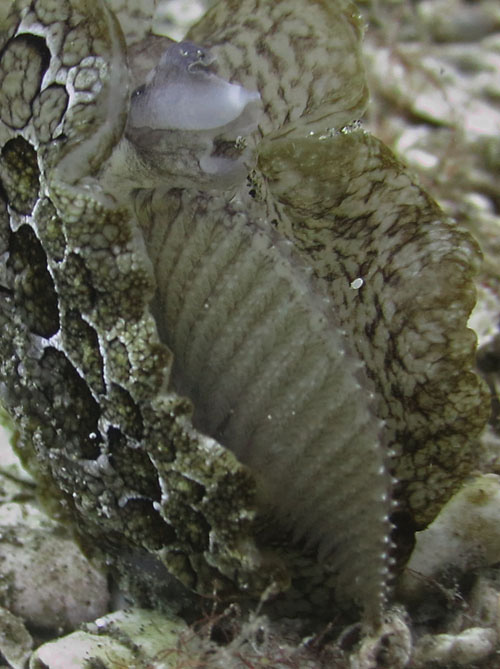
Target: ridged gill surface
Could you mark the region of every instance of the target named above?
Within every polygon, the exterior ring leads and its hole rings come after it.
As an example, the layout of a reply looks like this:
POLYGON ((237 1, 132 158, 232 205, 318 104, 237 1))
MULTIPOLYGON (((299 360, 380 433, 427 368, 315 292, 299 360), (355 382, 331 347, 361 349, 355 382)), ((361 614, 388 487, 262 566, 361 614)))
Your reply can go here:
POLYGON ((308 271, 294 258, 290 243, 280 240, 255 217, 250 220, 248 201, 244 208, 236 199, 224 206, 219 195, 176 193, 170 197, 179 198, 179 214, 167 224, 162 219, 149 231, 149 245, 159 284, 156 312, 161 334, 175 355, 173 386, 194 401, 194 425, 229 448, 255 473, 262 507, 272 512, 282 525, 293 530, 296 539, 304 538, 319 548, 319 557, 331 560, 339 572, 339 586, 349 596, 370 607, 379 607, 384 596, 388 534, 389 481, 380 444, 381 423, 370 412, 370 392, 360 361, 348 352, 344 336, 336 325, 330 299, 317 292, 308 271))

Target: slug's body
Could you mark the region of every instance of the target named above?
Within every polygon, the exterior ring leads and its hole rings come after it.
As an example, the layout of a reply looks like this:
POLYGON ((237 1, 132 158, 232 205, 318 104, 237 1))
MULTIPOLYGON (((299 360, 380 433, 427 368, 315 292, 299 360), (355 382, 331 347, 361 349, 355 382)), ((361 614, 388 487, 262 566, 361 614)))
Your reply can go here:
MULTIPOLYGON (((216 175, 209 188, 200 192, 197 177, 205 177, 207 159, 196 154, 190 162, 192 182, 181 191, 163 189, 142 225, 159 290, 153 310, 161 337, 175 356, 171 382, 175 391, 192 399, 194 426, 234 452, 256 477, 258 506, 282 532, 289 531, 296 541, 305 539, 332 566, 341 565, 337 584, 360 603, 371 588, 368 598, 375 611, 383 601, 389 530, 390 478, 385 468, 385 455, 379 444, 383 427, 370 407, 373 396, 359 360, 352 355, 336 319, 333 304, 289 242, 269 227, 267 204, 251 199, 241 163, 232 160, 232 187, 216 175), (352 585, 361 569, 350 553, 349 542, 363 540, 356 526, 342 524, 342 508, 347 499, 361 498, 370 525, 374 528, 370 576, 359 585, 352 585), (179 213, 167 219, 162 215, 165 209, 179 213), (352 472, 363 471, 355 481, 352 472)), ((144 87, 132 97, 127 134, 136 143, 140 127, 140 149, 159 128, 167 130, 165 142, 194 147, 201 135, 209 141, 203 155, 209 155, 214 135, 234 137, 234 131, 250 133, 256 128, 258 117, 249 125, 249 108, 260 97, 200 69, 199 61, 213 63, 206 50, 189 42, 169 47, 144 87), (189 98, 189 117, 178 112, 189 98)))
POLYGON ((341 129, 361 113, 367 99, 359 49, 360 27, 349 2, 311 2, 297 24, 297 5, 291 0, 261 5, 256 0, 220 1, 181 44, 161 41, 162 50, 149 73, 143 62, 159 43, 145 31, 145 42, 128 43, 131 74, 126 69, 125 43, 110 3, 91 0, 92 23, 84 20, 78 0, 60 2, 61 17, 56 19, 45 0, 16 3, 2 38, 0 90, 17 116, 0 111, 3 272, 4 289, 1 376, 4 402, 22 429, 21 454, 51 491, 58 489, 65 512, 74 518, 80 532, 112 556, 117 567, 157 593, 160 574, 148 568, 153 558, 191 589, 205 593, 239 590, 257 596, 269 586, 280 589, 292 578, 290 601, 330 616, 333 596, 342 607, 356 600, 372 621, 379 621, 386 591, 392 493, 399 497, 401 517, 425 524, 472 464, 473 442, 485 419, 480 384, 469 370, 474 344, 465 326, 470 307, 476 249, 468 237, 456 231, 385 147, 358 128, 341 129), (25 86, 17 89, 9 77, 14 63, 25 86), (427 290, 442 278, 446 292, 427 290), (393 493, 390 471, 400 479, 393 493))

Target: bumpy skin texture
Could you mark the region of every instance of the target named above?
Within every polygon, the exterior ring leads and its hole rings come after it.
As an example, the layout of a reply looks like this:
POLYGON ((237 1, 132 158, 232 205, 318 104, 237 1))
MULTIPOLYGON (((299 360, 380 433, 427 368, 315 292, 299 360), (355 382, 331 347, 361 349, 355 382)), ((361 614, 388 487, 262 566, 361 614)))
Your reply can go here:
POLYGON ((119 554, 162 550, 162 561, 182 582, 202 592, 211 592, 225 570, 245 590, 250 573, 256 574, 249 531, 254 512, 252 477, 229 452, 191 428, 189 401, 162 392, 167 385, 170 355, 158 339, 148 305, 155 289, 149 263, 129 211, 101 205, 98 183, 94 191, 74 188, 60 178, 60 164, 83 175, 92 171, 85 140, 102 130, 99 146, 102 159, 123 131, 128 93, 127 85, 122 91, 122 110, 112 119, 99 117, 116 103, 109 67, 111 54, 118 54, 125 69, 124 43, 115 20, 102 3, 60 3, 67 13, 50 13, 46 2, 31 3, 19 28, 19 9, 12 16, 10 29, 3 37, 2 68, 2 188, 10 209, 2 205, 2 252, 9 254, 3 268, 2 343, 3 402, 18 421, 22 432, 22 455, 63 494, 63 505, 77 518, 79 531, 104 548, 109 545, 119 554), (73 153, 70 148, 78 119, 82 134, 73 153), (83 88, 71 98, 73 87, 56 83, 79 80, 83 88), (215 565, 215 569, 202 556, 209 551, 215 565), (45 71, 45 91, 39 89, 45 71))
MULTIPOLYGON (((360 30, 354 7, 346 2, 285 0, 268 4, 253 0, 219 2, 187 37, 217 57, 218 75, 261 94, 263 110, 257 130, 246 142, 256 156, 250 180, 235 193, 205 175, 192 146, 180 181, 176 181, 176 153, 183 144, 182 135, 169 136, 163 157, 161 143, 137 141, 136 129, 126 125, 130 92, 144 79, 148 21, 132 21, 133 33, 126 28, 127 6, 124 2, 23 0, 16 3, 0 38, 1 330, 0 334, 2 401, 21 427, 23 457, 74 520, 80 533, 112 556, 120 569, 135 569, 159 581, 158 570, 148 569, 152 556, 188 587, 203 594, 237 589, 257 594, 273 583, 282 588, 290 573, 296 600, 320 592, 326 611, 331 611, 325 576, 314 572, 310 560, 292 558, 291 547, 270 558, 269 546, 277 543, 267 518, 255 544, 259 481, 223 446, 193 427, 191 403, 174 392, 171 379, 172 354, 165 345, 180 339, 160 307, 169 287, 162 263, 171 251, 165 229, 183 229, 204 220, 217 231, 219 224, 264 235, 274 254, 292 240, 288 275, 286 250, 276 266, 295 291, 298 304, 311 291, 330 311, 346 373, 359 380, 348 385, 374 438, 369 449, 344 448, 339 465, 313 476, 310 496, 301 481, 296 493, 311 504, 327 478, 342 492, 335 500, 341 548, 340 581, 360 581, 350 592, 376 620, 385 592, 391 485, 383 451, 396 451, 388 467, 400 478, 396 490, 401 509, 421 524, 427 523, 474 464, 475 441, 488 411, 479 381, 471 371, 475 342, 465 323, 474 300, 472 279, 479 256, 473 241, 442 219, 442 213, 385 147, 358 128, 333 132, 361 115, 367 96, 359 48, 360 30), (128 44, 111 9, 118 9, 128 44)), ((264 331, 262 349, 275 335, 271 329, 264 331)), ((274 476, 289 476, 285 460, 274 476)), ((264 241, 256 251, 270 259, 264 241)))

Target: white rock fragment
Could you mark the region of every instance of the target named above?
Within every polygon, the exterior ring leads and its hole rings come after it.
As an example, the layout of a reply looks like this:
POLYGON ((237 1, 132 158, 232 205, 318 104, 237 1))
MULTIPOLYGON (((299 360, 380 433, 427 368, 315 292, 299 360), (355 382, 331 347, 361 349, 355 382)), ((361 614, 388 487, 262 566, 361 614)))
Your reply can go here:
POLYGON ((426 586, 430 579, 438 579, 440 574, 452 567, 462 572, 479 567, 491 565, 500 562, 500 477, 493 474, 486 474, 475 478, 466 484, 451 498, 431 525, 424 531, 417 533, 415 548, 400 583, 400 591, 406 595, 413 595, 426 586))
POLYGON ((451 663, 455 665, 469 667, 471 664, 485 659, 494 652, 497 641, 497 636, 494 630, 480 627, 471 627, 456 635, 448 634, 426 635, 420 639, 415 648, 412 667, 419 668, 428 667, 432 662, 432 666, 447 666, 451 663))
POLYGON ((26 514, 20 506, 11 503, 0 507, 0 577, 4 586, 0 594, 0 603, 28 623, 38 628, 54 630, 73 629, 82 622, 94 619, 108 611, 109 598, 106 576, 89 562, 71 539, 61 533, 61 528, 56 524, 45 520, 36 527, 31 526, 37 514, 26 514), (29 519, 29 524, 12 524, 12 520, 17 514, 29 519))
POLYGON ((116 635, 122 639, 126 637, 130 640, 130 644, 137 646, 144 655, 153 656, 161 650, 175 647, 180 634, 188 630, 186 623, 178 617, 152 610, 134 609, 126 609, 117 611, 86 625, 86 630, 90 632, 97 631, 111 636, 116 635))
POLYGON ((86 625, 85 630, 76 632, 52 642, 42 645, 33 655, 29 664, 30 669, 68 669, 72 667, 84 667, 86 661, 100 662, 99 666, 106 669, 146 667, 155 667, 165 669, 183 666, 195 666, 197 653, 197 649, 189 650, 180 640, 180 636, 188 630, 187 626, 183 621, 155 611, 133 609, 118 611, 86 625), (183 664, 186 659, 194 664, 183 664))
POLYGON ((493 629, 500 638, 500 594, 495 571, 491 572, 487 569, 487 573, 480 573, 472 590, 469 597, 469 606, 463 611, 461 629, 470 626, 471 620, 482 627, 487 627, 493 629))
POLYGON ((468 326, 474 330, 478 338, 478 348, 490 343, 499 332, 498 325, 500 318, 500 302, 498 296, 492 288, 486 285, 478 284, 477 288, 478 300, 473 310, 469 319, 468 326))
MULTIPOLYGON (((0 427, 0 605, 8 609, 6 616, 11 615, 12 626, 17 617, 36 628, 58 632, 73 629, 82 622, 94 619, 109 611, 109 597, 106 576, 84 556, 79 548, 60 525, 46 516, 36 503, 33 481, 22 468, 9 443, 12 436, 11 430, 0 427)), ((8 626, 0 621, 0 651, 7 658, 1 643, 7 642, 1 635, 8 626)), ((21 655, 23 647, 20 640, 19 645, 21 655)))
POLYGON ((469 3, 462 0, 425 0, 419 2, 416 11, 424 26, 437 42, 476 42, 488 34, 496 32, 500 29, 500 8, 495 0, 483 0, 479 3, 469 3))
POLYGON ((4 608, 0 606, 0 656, 4 658, 8 664, 13 669, 24 669, 31 653, 33 642, 31 636, 25 627, 22 621, 4 608))
POLYGON ((32 656, 29 665, 30 669, 64 669, 84 667, 86 662, 102 660, 101 667, 134 667, 134 658, 132 652, 119 642, 112 638, 89 634, 85 632, 79 631, 52 642, 42 645, 32 656))
POLYGON ((497 72, 500 65, 497 38, 490 38, 478 43, 463 45, 429 46, 424 50, 420 42, 404 44, 404 58, 401 53, 396 56, 393 49, 379 49, 377 53, 369 53, 369 57, 374 59, 377 84, 389 97, 396 98, 418 116, 442 125, 459 125, 469 136, 497 136, 500 125, 500 112, 492 106, 486 93, 498 92, 497 72), (418 63, 418 66, 408 67, 409 62, 418 63))
MULTIPOLYGON (((40 528, 51 524, 48 518, 35 504, 29 503, 6 502, 0 505, 0 526, 4 534, 9 529, 21 525, 34 529, 40 530, 40 528)), ((1 564, 0 566, 0 574, 2 571, 1 564)), ((4 540, 2 535, 0 541, 4 540)))

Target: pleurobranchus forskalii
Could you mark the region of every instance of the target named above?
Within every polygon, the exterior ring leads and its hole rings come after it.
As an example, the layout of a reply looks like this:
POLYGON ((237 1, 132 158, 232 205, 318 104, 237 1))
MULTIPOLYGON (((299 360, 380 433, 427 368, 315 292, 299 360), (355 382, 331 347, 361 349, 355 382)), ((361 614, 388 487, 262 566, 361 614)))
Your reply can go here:
POLYGON ((0 399, 21 430, 17 451, 87 544, 106 554, 121 575, 132 574, 151 599, 180 581, 187 592, 256 598, 266 591, 302 611, 311 602, 316 612, 359 605, 370 620, 377 620, 386 601, 393 527, 394 540, 428 524, 475 464, 476 442, 489 413, 486 395, 474 371, 475 336, 465 325, 475 300, 473 280, 480 257, 475 242, 448 219, 389 149, 359 125, 368 100, 361 53, 362 22, 354 5, 346 0, 219 0, 179 43, 151 33, 153 3, 116 0, 15 0, 0 32, 0 399))

